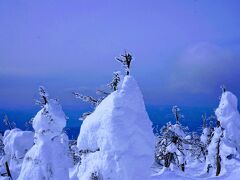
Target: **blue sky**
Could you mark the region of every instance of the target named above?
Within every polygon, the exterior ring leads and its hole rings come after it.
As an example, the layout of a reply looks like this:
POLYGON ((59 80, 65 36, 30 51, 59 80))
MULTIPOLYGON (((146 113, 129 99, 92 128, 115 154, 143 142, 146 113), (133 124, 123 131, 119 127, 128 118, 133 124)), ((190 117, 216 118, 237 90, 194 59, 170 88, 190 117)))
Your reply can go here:
POLYGON ((0 1, 0 108, 28 108, 34 106, 33 99, 37 97, 37 89, 40 84, 46 86, 52 96, 59 98, 65 107, 78 107, 78 102, 72 97, 71 92, 77 90, 89 93, 109 82, 112 76, 112 72, 122 67, 113 59, 126 50, 130 51, 134 57, 132 72, 141 87, 147 104, 164 105, 178 104, 180 106, 208 106, 217 104, 220 93, 220 85, 225 84, 229 90, 240 96, 240 2, 236 0, 128 0, 117 1, 105 0, 44 0, 38 1, 24 0, 14 1, 0 1))

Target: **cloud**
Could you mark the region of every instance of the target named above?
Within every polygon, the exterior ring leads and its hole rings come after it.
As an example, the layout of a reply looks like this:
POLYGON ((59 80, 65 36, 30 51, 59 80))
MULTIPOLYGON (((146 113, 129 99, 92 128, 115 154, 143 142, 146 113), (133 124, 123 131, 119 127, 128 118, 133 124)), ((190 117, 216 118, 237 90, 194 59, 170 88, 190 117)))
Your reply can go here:
POLYGON ((193 94, 202 93, 210 93, 220 86, 221 84, 225 84, 230 87, 236 87, 235 83, 240 84, 240 80, 237 79, 240 75, 239 67, 240 65, 240 57, 234 52, 228 49, 218 45, 207 42, 202 42, 186 48, 180 57, 175 63, 174 70, 170 77, 169 84, 170 82, 170 89, 174 91, 179 91, 188 92, 193 94))

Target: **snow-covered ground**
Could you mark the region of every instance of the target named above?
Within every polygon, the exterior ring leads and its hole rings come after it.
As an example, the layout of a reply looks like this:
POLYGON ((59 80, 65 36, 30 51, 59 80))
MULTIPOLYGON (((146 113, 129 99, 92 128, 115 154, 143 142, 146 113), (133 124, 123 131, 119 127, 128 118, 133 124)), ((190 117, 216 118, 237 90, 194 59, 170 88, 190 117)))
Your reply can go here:
POLYGON ((193 163, 186 166, 185 172, 183 172, 177 169, 176 168, 172 170, 170 169, 156 167, 152 169, 153 171, 152 175, 151 180, 193 180, 197 179, 202 180, 200 179, 205 179, 234 180, 240 180, 240 160, 235 160, 234 161, 228 163, 230 164, 226 166, 226 170, 223 174, 219 176, 215 176, 214 172, 209 173, 209 174, 204 171, 204 164, 198 163, 193 163))

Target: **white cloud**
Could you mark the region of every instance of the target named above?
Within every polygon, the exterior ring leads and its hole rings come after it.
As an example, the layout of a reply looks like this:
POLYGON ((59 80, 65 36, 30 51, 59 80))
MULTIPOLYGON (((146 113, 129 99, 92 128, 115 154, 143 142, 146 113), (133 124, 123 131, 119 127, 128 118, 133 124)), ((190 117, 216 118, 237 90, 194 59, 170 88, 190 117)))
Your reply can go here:
POLYGON ((223 84, 231 84, 231 80, 233 79, 236 81, 238 75, 240 75, 239 70, 240 60, 233 51, 227 49, 218 45, 206 42, 202 42, 187 48, 182 54, 178 61, 177 60, 173 72, 170 78, 170 90, 176 90, 187 91, 191 93, 208 93, 215 88, 223 84))

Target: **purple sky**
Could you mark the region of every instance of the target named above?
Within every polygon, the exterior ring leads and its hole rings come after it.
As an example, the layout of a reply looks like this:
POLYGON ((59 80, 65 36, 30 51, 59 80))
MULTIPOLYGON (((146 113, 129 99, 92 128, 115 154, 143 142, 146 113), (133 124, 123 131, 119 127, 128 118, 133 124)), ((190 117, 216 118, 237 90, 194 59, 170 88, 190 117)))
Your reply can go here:
POLYGON ((123 0, 119 1, 93 0, 44 0, 38 1, 24 0, 0 1, 0 108, 34 107, 33 98, 37 98, 37 89, 39 85, 44 85, 49 90, 51 95, 60 99, 64 106, 78 106, 77 102, 71 95, 71 90, 77 90, 89 93, 109 82, 112 76, 112 72, 120 69, 122 67, 113 59, 125 50, 129 50, 135 57, 132 68, 132 72, 141 87, 147 104, 170 105, 174 104, 195 106, 204 105, 208 106, 218 103, 218 98, 220 94, 220 85, 225 84, 229 90, 240 96, 240 0, 123 0))

